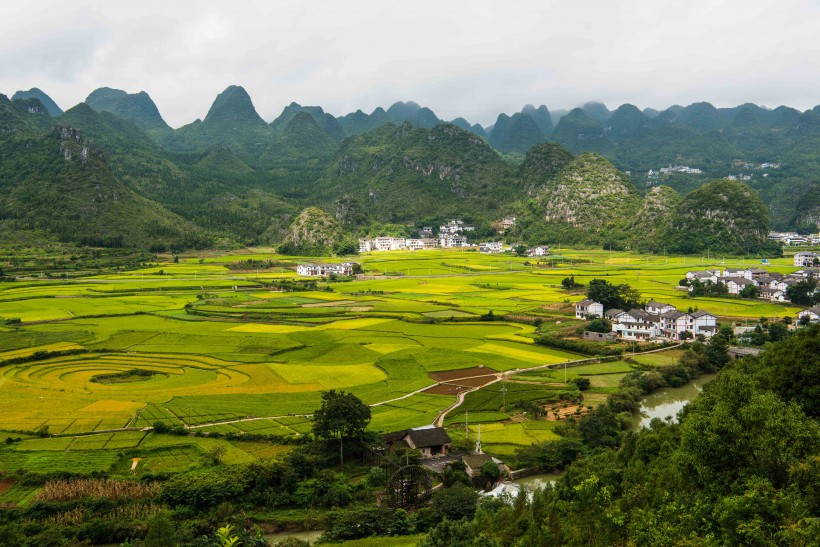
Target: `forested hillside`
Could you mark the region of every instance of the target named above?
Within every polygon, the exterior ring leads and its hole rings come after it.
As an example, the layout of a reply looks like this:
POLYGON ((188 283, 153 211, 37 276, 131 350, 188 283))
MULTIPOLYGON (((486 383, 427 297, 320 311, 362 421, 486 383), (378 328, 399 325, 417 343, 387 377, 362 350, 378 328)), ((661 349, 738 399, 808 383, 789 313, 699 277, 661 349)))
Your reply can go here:
MULTIPOLYGON (((527 244, 578 243, 658 251, 665 249, 687 252, 710 249, 741 253, 766 248, 752 242, 770 228, 815 231, 820 217, 820 107, 802 113, 784 106, 771 110, 751 104, 719 109, 706 102, 654 111, 625 104, 613 111, 600 103, 588 103, 569 112, 527 105, 518 113, 499 115, 494 125, 485 128, 459 117, 448 125, 431 110, 412 101, 336 117, 319 107, 290 103, 271 124, 260 118, 247 91, 234 85, 219 94, 205 117, 175 130, 168 126, 148 93, 98 88, 84 102, 63 112, 44 91, 34 88, 1 103, 2 142, 44 138, 55 127, 71 127, 104 158, 108 176, 145 200, 143 210, 174 212, 197 241, 248 244, 284 242, 288 227, 303 208, 315 205, 338 217, 349 237, 378 230, 387 223, 404 225, 402 232, 460 217, 480 227, 475 237, 493 237, 491 225, 505 215, 519 215, 519 226, 506 236, 527 244), (750 220, 743 229, 756 231, 752 238, 715 226, 708 229, 687 224, 685 218, 697 218, 704 203, 694 191, 719 178, 730 178, 750 189, 732 213, 750 220), (338 215, 355 209, 355 221, 338 215)), ((23 159, 7 156, 5 166, 14 171, 23 159)), ((35 166, 43 176, 55 178, 58 173, 43 165, 35 166)), ((27 186, 35 183, 16 174, 14 184, 27 186)), ((26 207, 26 197, 17 198, 9 207, 26 207)), ((141 245, 149 240, 139 236, 124 243, 141 245)), ((21 212, 11 210, 3 218, 20 218, 21 212)), ((120 240, 91 237, 99 243, 120 240)))

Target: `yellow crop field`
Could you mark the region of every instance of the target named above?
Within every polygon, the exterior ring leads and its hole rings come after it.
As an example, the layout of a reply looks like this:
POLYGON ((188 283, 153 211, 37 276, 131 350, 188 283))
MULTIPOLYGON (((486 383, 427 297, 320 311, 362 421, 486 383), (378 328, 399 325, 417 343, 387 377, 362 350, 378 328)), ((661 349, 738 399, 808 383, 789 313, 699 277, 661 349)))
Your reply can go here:
POLYGON ((309 330, 313 327, 307 327, 291 325, 267 324, 249 323, 225 329, 226 331, 235 332, 259 333, 284 334, 309 330))
POLYGON ((85 348, 79 344, 68 342, 60 342, 56 343, 10 351, 0 352, 0 360, 6 360, 29 356, 36 352, 40 351, 55 352, 59 351, 80 350, 85 348))
POLYGON ((331 365, 299 365, 295 364, 281 365, 274 364, 270 366, 282 377, 294 384, 319 384, 325 389, 348 387, 379 382, 386 380, 388 376, 382 370, 370 364, 337 366, 331 365))
POLYGON ((486 343, 477 347, 469 349, 466 351, 497 354, 535 363, 555 363, 564 361, 566 359, 561 359, 545 353, 541 353, 522 349, 508 347, 490 343, 486 343))
POLYGON ((323 326, 322 328, 332 330, 350 330, 361 329, 388 322, 392 321, 392 319, 366 318, 361 319, 353 319, 341 321, 337 321, 323 326))

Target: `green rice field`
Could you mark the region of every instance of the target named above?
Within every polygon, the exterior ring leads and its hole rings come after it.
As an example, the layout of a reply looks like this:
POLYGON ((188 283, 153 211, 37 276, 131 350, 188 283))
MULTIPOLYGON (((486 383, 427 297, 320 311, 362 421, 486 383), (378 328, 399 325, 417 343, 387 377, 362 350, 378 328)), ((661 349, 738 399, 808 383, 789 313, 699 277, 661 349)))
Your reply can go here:
MULTIPOLYGON (((330 389, 350 391, 372 406, 372 429, 383 432, 428 424, 456 398, 422 391, 437 383, 429 374, 483 366, 491 374, 575 361, 586 356, 538 346, 532 319, 540 319, 542 333, 580 326, 571 305, 584 295, 561 289, 561 280, 572 274, 580 284, 596 278, 633 285, 647 298, 714 312, 723 322, 796 315, 799 307, 735 298, 690 298, 676 287, 688 269, 755 264, 750 260, 653 256, 591 250, 554 250, 560 261, 558 267, 509 255, 485 255, 469 250, 369 253, 358 258, 366 274, 358 280, 321 284, 314 290, 286 293, 266 286, 272 282, 297 279, 293 270, 280 267, 257 271, 231 269, 227 265, 243 260, 282 260, 284 265, 300 260, 255 250, 182 256, 178 262, 162 261, 136 269, 68 279, 29 279, 0 283, 0 319, 20 319, 0 330, 0 399, 0 429, 23 439, 0 448, 0 469, 54 470, 128 468, 132 452, 143 454, 139 469, 174 469, 190 465, 216 445, 226 446, 225 461, 237 463, 276 455, 283 449, 264 444, 193 437, 173 437, 142 431, 158 422, 208 433, 296 436, 311 432, 310 414, 320 405, 320 392, 330 389), (507 321, 481 321, 490 312, 507 321), (30 437, 36 431, 53 437, 30 437)), ((562 391, 574 389, 564 383, 582 375, 591 379, 594 393, 607 394, 634 365, 619 361, 561 369, 540 369, 513 376, 518 382, 499 382, 467 395, 463 404, 448 414, 446 423, 456 427, 470 414, 488 446, 504 455, 521 445, 554 437, 552 425, 537 421, 511 422, 500 400, 552 401, 562 391)), ((641 366, 667 366, 679 358, 680 350, 632 357, 641 366)), ((785 273, 795 270, 790 257, 772 261, 769 270, 785 273)))

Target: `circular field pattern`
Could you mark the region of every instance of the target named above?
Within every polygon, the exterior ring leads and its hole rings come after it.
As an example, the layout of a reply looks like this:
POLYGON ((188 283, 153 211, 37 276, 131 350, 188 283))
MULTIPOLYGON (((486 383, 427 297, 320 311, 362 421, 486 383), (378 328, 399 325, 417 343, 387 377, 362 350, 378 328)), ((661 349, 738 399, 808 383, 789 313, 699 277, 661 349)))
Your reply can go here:
POLYGON ((195 395, 232 392, 253 380, 251 375, 214 359, 199 357, 154 355, 104 354, 82 354, 54 359, 40 363, 8 367, 3 374, 3 390, 9 392, 56 392, 62 395, 70 393, 117 399, 121 396, 131 401, 155 402, 168 400, 171 396, 195 395), (156 373, 142 382, 105 384, 93 381, 96 376, 126 373, 135 369, 156 373))

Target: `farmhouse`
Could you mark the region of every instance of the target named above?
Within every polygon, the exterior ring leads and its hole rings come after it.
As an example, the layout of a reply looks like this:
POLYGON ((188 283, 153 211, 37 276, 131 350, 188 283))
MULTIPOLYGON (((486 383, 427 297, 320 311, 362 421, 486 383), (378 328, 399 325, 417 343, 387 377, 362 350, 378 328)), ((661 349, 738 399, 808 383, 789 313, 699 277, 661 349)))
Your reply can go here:
POLYGON ((549 247, 545 246, 539 246, 532 248, 527 249, 527 257, 538 257, 549 256, 550 251, 549 247))
POLYGON ((649 302, 645 305, 645 310, 651 314, 660 314, 665 313, 669 311, 674 311, 676 308, 670 304, 659 302, 653 300, 649 302))
POLYGON ((499 221, 494 222, 493 225, 497 229, 498 233, 502 234, 511 228, 515 226, 516 221, 516 217, 512 216, 508 216, 499 221))
POLYGON ((584 319, 588 316, 603 317, 604 312, 603 305, 591 300, 586 299, 575 304, 576 314, 576 318, 580 319, 584 319))
POLYGON ((483 466, 489 462, 495 462, 502 474, 509 472, 504 462, 499 459, 484 453, 480 453, 478 454, 465 455, 461 457, 465 467, 465 473, 471 478, 479 476, 483 473, 483 466))
POLYGON ((805 278, 810 277, 820 277, 820 267, 807 267, 800 270, 795 271, 792 277, 801 277, 805 278))
POLYGON ((609 310, 606 315, 612 322, 612 332, 622 339, 631 340, 648 340, 654 338, 664 338, 679 340, 684 332, 689 332, 693 336, 701 335, 706 338, 713 337, 717 330, 717 316, 704 311, 698 311, 690 313, 677 311, 673 305, 652 301, 646 305, 646 310, 636 309, 625 312, 618 310, 609 310))
POLYGON ((808 252, 799 252, 794 254, 794 266, 806 267, 810 267, 815 265, 815 261, 820 264, 820 253, 808 252))
POLYGON ((744 288, 748 286, 756 286, 755 282, 745 277, 731 277, 726 279, 725 283, 729 294, 739 295, 744 288))
POLYGON ((659 324, 660 320, 659 315, 650 313, 648 311, 639 309, 633 309, 618 316, 616 321, 612 325, 612 332, 622 339, 633 340, 647 340, 660 336, 659 324))
POLYGON ((451 233, 440 233, 439 238, 439 245, 443 248, 463 247, 467 246, 467 239, 465 236, 451 233))
POLYGON ((353 275, 353 267, 358 263, 348 262, 340 264, 301 264, 297 266, 297 274, 301 276, 319 276, 319 277, 332 275, 349 276, 353 275))
POLYGON ((390 450, 406 448, 420 450, 422 458, 429 458, 446 455, 450 452, 452 445, 452 440, 442 427, 426 426, 417 428, 404 430, 386 434, 382 438, 386 448, 390 450))
POLYGON ((810 322, 816 323, 820 321, 820 306, 816 306, 799 312, 797 316, 799 321, 804 317, 808 317, 810 322))
POLYGON ((689 281, 696 279, 703 281, 708 279, 715 283, 717 282, 717 278, 719 277, 721 272, 718 268, 717 270, 711 270, 689 271, 685 274, 685 278, 689 281))
POLYGON ((479 245, 479 252, 484 253, 500 253, 504 251, 504 247, 503 242, 499 241, 497 242, 484 242, 479 245))
POLYGON ((741 278, 745 277, 746 269, 742 268, 725 268, 723 272, 723 277, 731 278, 741 278))

